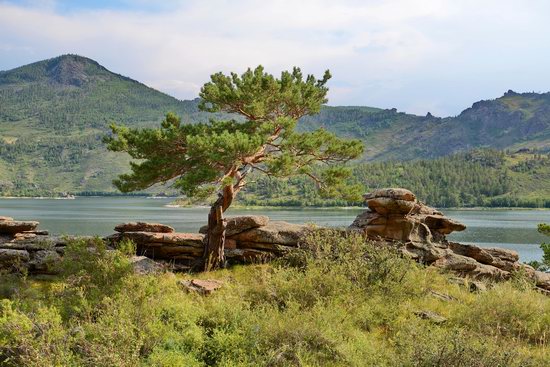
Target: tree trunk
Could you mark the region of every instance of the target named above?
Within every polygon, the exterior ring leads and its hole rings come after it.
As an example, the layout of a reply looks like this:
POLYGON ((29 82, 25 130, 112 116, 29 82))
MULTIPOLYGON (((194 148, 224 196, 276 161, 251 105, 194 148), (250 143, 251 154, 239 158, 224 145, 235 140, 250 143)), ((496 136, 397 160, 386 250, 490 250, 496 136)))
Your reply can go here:
POLYGON ((225 266, 224 248, 225 242, 225 237, 226 221, 223 216, 224 211, 230 206, 234 196, 233 187, 231 186, 226 186, 220 194, 218 198, 211 208, 208 217, 208 230, 205 238, 204 265, 204 270, 207 271, 225 266))

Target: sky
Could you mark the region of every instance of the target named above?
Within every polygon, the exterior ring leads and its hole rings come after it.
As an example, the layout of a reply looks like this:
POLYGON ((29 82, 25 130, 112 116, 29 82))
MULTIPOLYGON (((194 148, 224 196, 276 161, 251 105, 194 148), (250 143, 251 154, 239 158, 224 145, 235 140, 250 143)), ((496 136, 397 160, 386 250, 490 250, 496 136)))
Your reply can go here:
POLYGON ((180 99, 193 99, 214 72, 242 72, 261 63, 269 72, 278 74, 295 66, 321 77, 325 69, 331 70, 329 105, 364 105, 420 114, 432 113, 437 116, 455 116, 477 100, 497 98, 510 89, 519 92, 548 92, 550 88, 550 0, 283 0, 159 0, 12 1, 0 0, 0 70, 8 70, 22 65, 68 53, 81 55, 94 59, 111 71, 128 76, 180 99))

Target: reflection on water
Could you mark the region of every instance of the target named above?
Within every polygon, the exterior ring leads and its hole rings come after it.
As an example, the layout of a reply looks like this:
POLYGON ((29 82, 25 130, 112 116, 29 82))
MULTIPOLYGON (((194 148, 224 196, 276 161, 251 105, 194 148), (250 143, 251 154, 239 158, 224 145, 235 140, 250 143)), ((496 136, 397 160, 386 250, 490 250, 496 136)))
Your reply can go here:
MULTIPOLYGON (((41 222, 40 228, 49 229, 52 233, 65 234, 106 235, 112 233, 115 224, 130 221, 152 221, 168 224, 183 232, 197 231, 200 226, 205 224, 208 208, 173 208, 165 207, 172 199, 123 198, 103 197, 94 198, 86 197, 73 200, 37 199, 0 199, 0 214, 14 217, 23 220, 37 220, 41 222)), ((538 246, 546 238, 535 230, 539 222, 550 222, 550 211, 536 210, 444 210, 445 214, 467 225, 467 230, 449 235, 450 240, 476 244, 487 247, 502 247, 518 251, 523 262, 542 258, 542 252, 538 246)), ((273 220, 283 220, 295 223, 306 223, 310 222, 322 225, 343 227, 349 225, 362 209, 230 209, 228 215, 263 214, 267 215, 273 220)))

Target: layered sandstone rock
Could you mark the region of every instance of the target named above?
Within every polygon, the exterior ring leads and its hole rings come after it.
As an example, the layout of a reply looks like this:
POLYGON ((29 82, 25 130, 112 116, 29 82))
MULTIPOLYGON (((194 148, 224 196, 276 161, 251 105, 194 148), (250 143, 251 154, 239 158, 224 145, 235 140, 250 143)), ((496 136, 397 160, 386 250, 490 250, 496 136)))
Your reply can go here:
POLYGON ((0 221, 0 234, 6 234, 11 235, 23 232, 32 231, 38 226, 39 222, 33 221, 16 221, 8 217, 4 217, 4 220, 0 221))
POLYGON ((116 232, 145 232, 166 233, 171 233, 175 232, 174 228, 170 227, 170 226, 158 223, 136 222, 131 222, 127 223, 123 223, 118 225, 114 228, 116 232))
POLYGON ((9 217, 0 217, 0 270, 16 272, 43 273, 47 274, 54 273, 63 251, 63 239, 48 236, 48 232, 41 230, 35 230, 39 223, 35 221, 17 221, 9 217))
POLYGON ((364 196, 368 209, 359 215, 348 229, 362 233, 370 239, 400 247, 405 254, 422 263, 455 272, 459 275, 476 279, 489 279, 493 280, 508 279, 514 271, 522 269, 534 279, 538 287, 550 291, 550 274, 535 271, 532 267, 520 263, 518 254, 514 251, 497 248, 482 248, 477 246, 447 241, 445 236, 455 231, 463 231, 466 226, 447 217, 441 212, 418 201, 413 193, 405 189, 379 189, 364 196))
MULTIPOLYGON (((244 216, 230 217, 226 218, 227 225, 226 228, 226 237, 230 237, 245 231, 255 228, 261 227, 267 225, 269 221, 269 217, 261 215, 254 215, 252 216, 244 216)), ((199 231, 201 233, 206 234, 207 230, 207 226, 202 226, 199 231)))
MULTIPOLYGON (((539 288, 550 293, 550 274, 536 271, 531 267, 520 263, 517 252, 498 248, 485 248, 448 241, 445 236, 455 231, 465 230, 466 226, 447 217, 441 212, 418 201, 413 193, 404 189, 380 189, 364 196, 368 208, 356 218, 348 230, 361 233, 371 240, 390 246, 398 246, 403 253, 421 263, 441 268, 472 279, 489 279, 493 280, 508 279, 514 271, 522 270, 530 276, 539 288)), ((188 270, 200 263, 203 253, 206 228, 201 228, 201 233, 178 233, 171 227, 158 223, 135 222, 116 225, 114 234, 104 239, 114 247, 127 238, 136 244, 136 256, 132 261, 137 272, 146 273, 161 271, 168 268, 175 270, 188 270), (161 264, 159 268, 146 259, 152 259, 161 264)), ((270 220, 265 216, 240 216, 227 219, 225 255, 229 263, 248 263, 268 260, 296 248, 313 227, 270 220)), ((54 273, 67 243, 72 238, 51 236, 46 231, 36 230, 38 222, 18 221, 8 217, 0 217, 0 270, 7 269, 13 271, 25 270, 31 273, 54 273)))
MULTIPOLYGON (((228 261, 244 263, 268 260, 296 247, 306 231, 307 226, 269 220, 268 216, 242 216, 227 218, 225 254, 228 261)), ((201 261, 204 249, 204 239, 207 228, 202 226, 199 233, 162 233, 143 231, 132 231, 132 227, 120 225, 116 227, 118 232, 106 238, 109 242, 115 246, 124 239, 132 240, 136 245, 137 254, 149 257, 156 260, 166 261, 184 268, 192 268, 201 261)), ((147 228, 143 226, 139 228, 147 228)))

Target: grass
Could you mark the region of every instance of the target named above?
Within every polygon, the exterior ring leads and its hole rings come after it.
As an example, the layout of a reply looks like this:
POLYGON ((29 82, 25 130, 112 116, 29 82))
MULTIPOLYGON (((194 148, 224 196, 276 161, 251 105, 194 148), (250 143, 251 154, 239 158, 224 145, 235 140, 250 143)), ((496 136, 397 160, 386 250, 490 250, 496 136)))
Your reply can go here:
POLYGON ((62 266, 62 274, 57 279, 46 281, 11 277, 1 290, 4 299, 0 301, 0 364, 7 366, 540 366, 550 359, 550 299, 536 292, 518 276, 514 281, 494 285, 485 293, 473 293, 450 281, 451 276, 430 268, 424 268, 389 249, 379 248, 354 235, 342 239, 333 232, 312 235, 303 249, 292 253, 274 263, 240 266, 203 274, 167 274, 142 276, 133 274, 124 253, 107 251, 99 241, 90 248, 82 243, 71 244, 62 266), (224 287, 209 296, 186 293, 177 282, 191 277, 222 280, 224 287), (432 311, 447 319, 438 323, 417 316, 419 311, 432 311))

